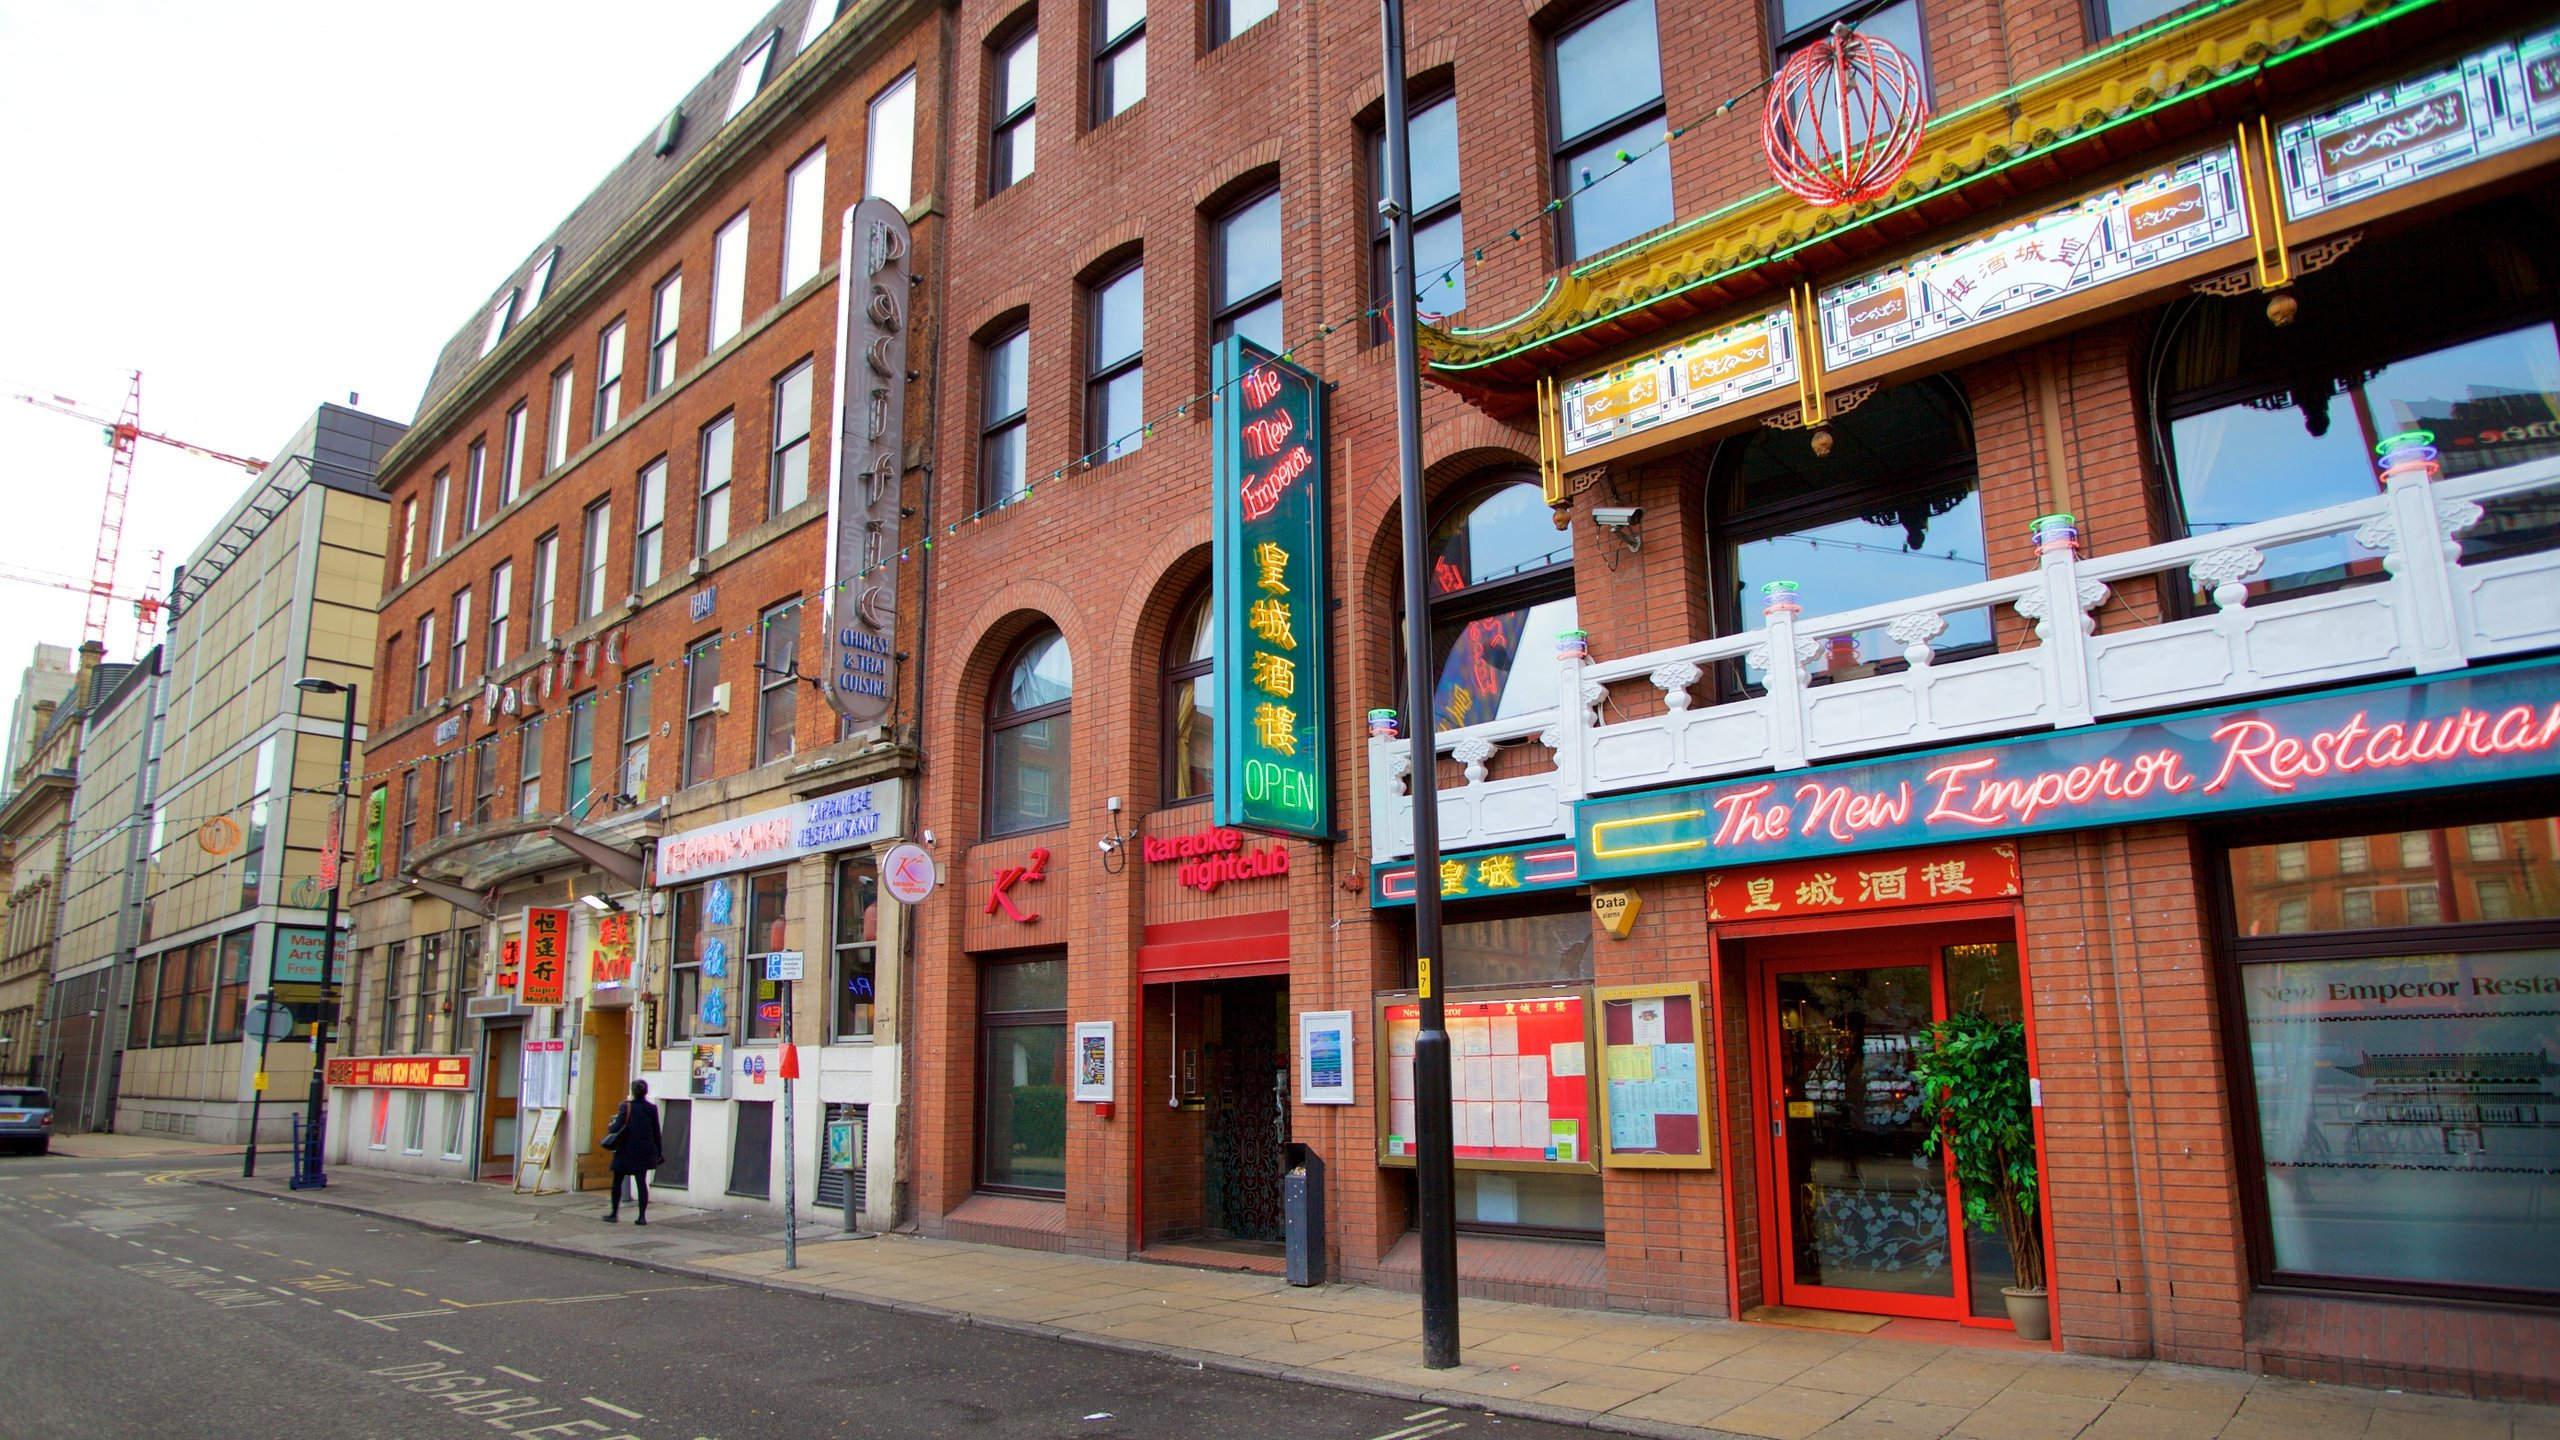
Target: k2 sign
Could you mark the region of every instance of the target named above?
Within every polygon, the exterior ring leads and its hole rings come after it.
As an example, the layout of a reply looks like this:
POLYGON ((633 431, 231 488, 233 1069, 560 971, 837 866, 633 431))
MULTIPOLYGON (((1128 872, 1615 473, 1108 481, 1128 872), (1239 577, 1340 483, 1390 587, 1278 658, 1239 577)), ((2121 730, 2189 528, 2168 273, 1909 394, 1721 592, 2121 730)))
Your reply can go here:
POLYGON ((836 360, 837 392, 829 512, 825 696, 855 729, 888 723, 894 703, 907 340, 910 305, 910 230, 897 206, 874 195, 845 212, 842 233, 836 360))

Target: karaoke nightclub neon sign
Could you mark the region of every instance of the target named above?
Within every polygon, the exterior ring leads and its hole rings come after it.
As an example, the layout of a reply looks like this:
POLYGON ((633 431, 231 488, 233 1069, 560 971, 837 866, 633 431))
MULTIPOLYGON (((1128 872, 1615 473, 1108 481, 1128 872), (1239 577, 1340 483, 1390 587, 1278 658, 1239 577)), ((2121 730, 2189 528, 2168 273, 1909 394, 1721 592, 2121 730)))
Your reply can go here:
POLYGON ((1811 855, 2256 810, 2560 774, 2560 665, 2542 662, 2348 690, 2309 698, 2082 729, 1875 761, 1584 801, 1576 809, 1584 881, 1811 855))

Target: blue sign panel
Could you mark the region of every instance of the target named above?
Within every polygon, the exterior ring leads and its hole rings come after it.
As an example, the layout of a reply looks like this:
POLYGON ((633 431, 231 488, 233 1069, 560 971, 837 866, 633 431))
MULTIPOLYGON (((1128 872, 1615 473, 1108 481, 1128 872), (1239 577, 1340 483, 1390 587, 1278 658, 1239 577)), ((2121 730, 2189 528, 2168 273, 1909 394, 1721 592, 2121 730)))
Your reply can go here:
POLYGON ((2304 805, 2560 774, 2560 666, 2543 661, 2337 691, 2295 700, 2216 709, 1842 765, 1583 801, 1576 807, 1582 881, 1800 857, 2304 805))

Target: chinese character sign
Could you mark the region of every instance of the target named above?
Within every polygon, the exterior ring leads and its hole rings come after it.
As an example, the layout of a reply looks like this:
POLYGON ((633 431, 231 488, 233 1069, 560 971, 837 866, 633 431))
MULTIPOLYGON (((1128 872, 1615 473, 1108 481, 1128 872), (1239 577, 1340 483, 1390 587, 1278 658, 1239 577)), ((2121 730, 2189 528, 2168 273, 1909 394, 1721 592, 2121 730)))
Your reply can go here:
POLYGON ((387 786, 377 786, 370 793, 365 803, 364 816, 364 835, 358 879, 360 884, 370 885, 379 882, 381 875, 385 814, 387 803, 387 786))
POLYGON ((633 923, 630 914, 615 912, 597 916, 590 958, 590 983, 594 989, 610 989, 626 985, 630 981, 634 957, 633 923))
POLYGON ((564 1003, 567 971, 569 912, 561 908, 530 907, 525 911, 523 927, 524 944, 520 985, 520 999, 526 1006, 556 1006, 564 1003))
POLYGON ((1235 658, 1218 673, 1216 824, 1324 839, 1331 831, 1329 626, 1326 618, 1325 463, 1321 382, 1308 372, 1238 337, 1222 342, 1213 355, 1218 390, 1214 458, 1216 521, 1214 604, 1219 655, 1235 658))
POLYGON ((2015 844, 2005 841, 1975 841, 1932 849, 1835 855, 1814 859, 1773 862, 1741 869, 1711 871, 1706 877, 1710 920, 1727 921, 1886 909, 2013 897, 2022 892, 2015 844))

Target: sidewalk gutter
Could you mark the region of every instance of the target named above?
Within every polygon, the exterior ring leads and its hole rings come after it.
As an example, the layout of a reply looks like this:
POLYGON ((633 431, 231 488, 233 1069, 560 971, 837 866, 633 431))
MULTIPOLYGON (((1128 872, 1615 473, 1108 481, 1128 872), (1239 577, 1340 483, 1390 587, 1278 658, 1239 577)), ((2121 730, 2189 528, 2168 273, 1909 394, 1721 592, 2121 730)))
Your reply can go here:
POLYGON ((1232 1373, 1595 1431, 1648 1437, 1652 1440, 1761 1440, 1734 1432, 1649 1421, 1471 1393, 1435 1389, 1086 1332, 914 1302, 899 1301, 768 1276, 756 1276, 682 1262, 589 1249, 568 1243, 502 1234, 408 1216, 392 1209, 306 1191, 278 1190, 257 1182, 235 1178, 196 1177, 195 1183, 255 1197, 293 1202, 395 1222, 425 1231, 466 1236, 485 1242, 575 1258, 603 1261, 688 1279, 705 1279, 861 1305, 882 1312, 943 1321, 1140 1357, 1161 1359, 1232 1373))

